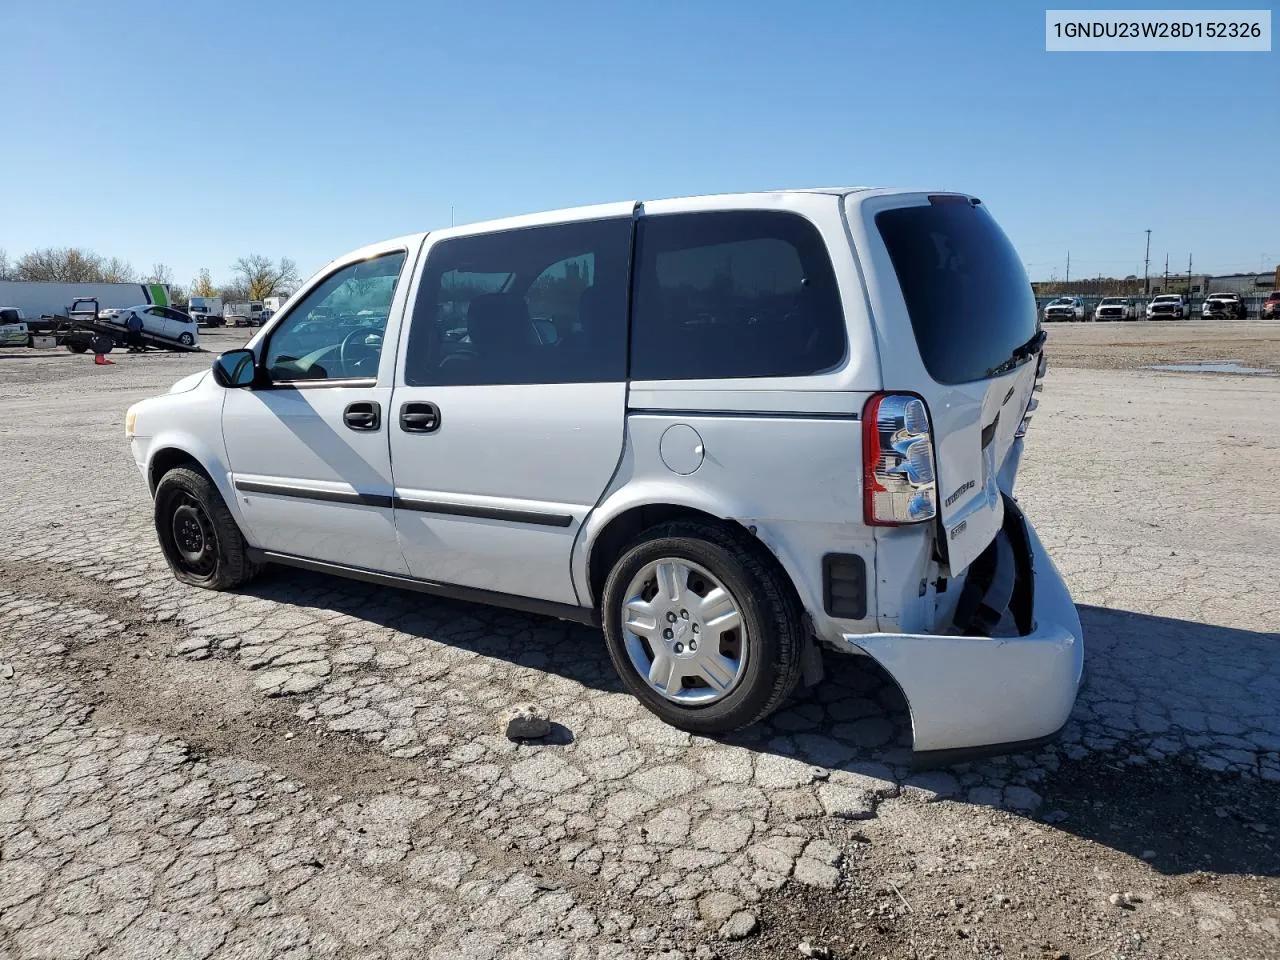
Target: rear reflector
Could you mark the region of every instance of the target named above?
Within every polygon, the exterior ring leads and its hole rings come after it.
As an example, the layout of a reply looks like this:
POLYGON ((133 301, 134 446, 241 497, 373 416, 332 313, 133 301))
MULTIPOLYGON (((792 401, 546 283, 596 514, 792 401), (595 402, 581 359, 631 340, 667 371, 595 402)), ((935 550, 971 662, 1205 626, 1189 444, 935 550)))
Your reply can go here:
POLYGON ((916 523, 931 520, 936 516, 936 486, 931 428, 927 410, 921 398, 906 394, 876 394, 869 399, 864 409, 863 426, 863 472, 864 518, 868 525, 890 526, 916 523))

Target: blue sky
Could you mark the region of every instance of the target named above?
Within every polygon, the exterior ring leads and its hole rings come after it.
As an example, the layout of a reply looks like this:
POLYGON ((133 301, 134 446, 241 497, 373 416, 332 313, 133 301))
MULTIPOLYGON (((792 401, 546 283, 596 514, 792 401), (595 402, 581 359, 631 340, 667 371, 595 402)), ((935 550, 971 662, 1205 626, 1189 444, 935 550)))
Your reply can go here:
POLYGON ((0 157, 0 245, 12 258, 34 247, 76 245, 128 259, 140 270, 165 261, 184 284, 204 265, 223 280, 237 255, 292 256, 305 275, 347 249, 390 236, 449 224, 452 204, 458 223, 581 203, 792 186, 865 183, 962 189, 980 195, 1009 232, 1035 280, 1062 273, 1070 249, 1073 276, 1140 272, 1146 228, 1152 229, 1152 270, 1185 269, 1190 251, 1198 273, 1279 263, 1280 53, 1045 53, 1043 5, 818 2, 452 3, 390 0, 358 4, 225 0, 214 3, 49 2, 0 4, 6 79, 0 157))

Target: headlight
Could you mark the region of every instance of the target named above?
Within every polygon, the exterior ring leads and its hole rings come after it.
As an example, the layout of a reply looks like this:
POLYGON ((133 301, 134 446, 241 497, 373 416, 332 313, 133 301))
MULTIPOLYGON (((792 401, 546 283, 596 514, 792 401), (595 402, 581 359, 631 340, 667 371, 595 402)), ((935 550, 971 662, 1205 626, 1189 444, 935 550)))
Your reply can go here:
POLYGON ((136 435, 136 425, 137 413, 135 407, 130 407, 126 414, 125 421, 125 434, 126 438, 131 439, 136 435))

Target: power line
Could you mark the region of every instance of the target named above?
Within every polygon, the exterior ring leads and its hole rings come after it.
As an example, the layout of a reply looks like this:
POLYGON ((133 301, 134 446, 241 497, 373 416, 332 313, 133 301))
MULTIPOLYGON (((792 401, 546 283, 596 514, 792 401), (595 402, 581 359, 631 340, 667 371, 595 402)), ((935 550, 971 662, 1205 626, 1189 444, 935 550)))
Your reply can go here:
POLYGON ((1150 242, 1151 229, 1146 229, 1146 249, 1144 265, 1144 295, 1148 295, 1150 292, 1149 284, 1150 242))

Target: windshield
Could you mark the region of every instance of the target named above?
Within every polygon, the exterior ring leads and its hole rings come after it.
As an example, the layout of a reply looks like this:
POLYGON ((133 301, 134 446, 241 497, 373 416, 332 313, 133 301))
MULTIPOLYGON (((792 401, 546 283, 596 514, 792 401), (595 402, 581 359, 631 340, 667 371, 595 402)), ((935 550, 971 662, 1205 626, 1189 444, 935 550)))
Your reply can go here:
POLYGON ((1066 305, 1068 306, 1073 305, 1073 301, 1069 298, 1058 298, 1050 303, 1051 306, 1056 305, 1066 305))
POLYGON ((1153 302, 1178 302, 1179 297, 1175 295, 1162 295, 1155 297, 1153 302))
POLYGON ((1099 305, 1125 305, 1125 300, 1121 298, 1104 298, 1099 305))
POLYGON ((1036 302, 1020 258, 1005 234, 983 206, 963 200, 937 198, 926 205, 899 208, 877 213, 875 220, 894 267, 922 359, 931 377, 939 383, 956 384, 987 378, 989 371, 1005 363, 1038 332, 1036 302))

